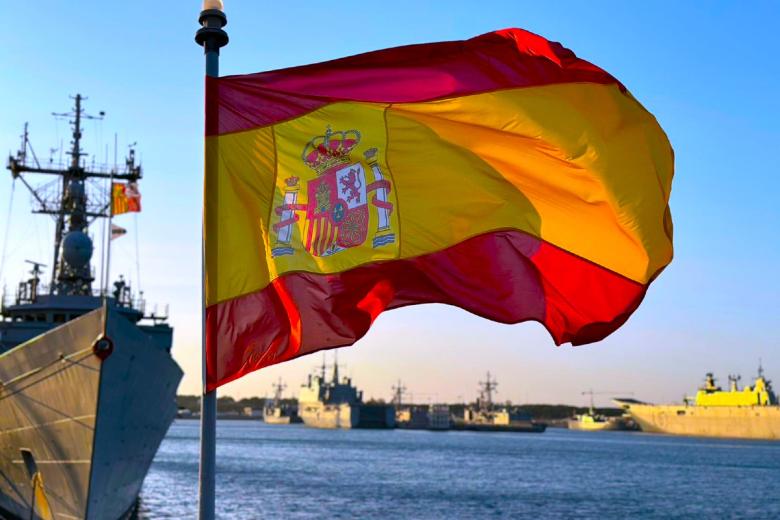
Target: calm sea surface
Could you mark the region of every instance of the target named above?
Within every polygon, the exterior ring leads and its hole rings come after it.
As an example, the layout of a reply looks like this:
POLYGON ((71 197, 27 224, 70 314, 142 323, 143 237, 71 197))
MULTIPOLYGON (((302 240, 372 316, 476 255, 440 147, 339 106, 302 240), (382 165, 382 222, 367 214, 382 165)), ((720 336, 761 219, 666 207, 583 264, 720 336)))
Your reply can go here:
MULTIPOLYGON (((298 426, 273 426, 253 421, 221 421, 218 426, 217 518, 483 518, 487 517, 602 518, 640 517, 645 518, 780 518, 780 443, 745 441, 692 439, 623 432, 591 433, 552 429, 543 434, 342 430, 316 430, 298 426)), ((178 420, 172 426, 145 481, 141 499, 141 518, 194 518, 197 511, 198 421, 178 420)))

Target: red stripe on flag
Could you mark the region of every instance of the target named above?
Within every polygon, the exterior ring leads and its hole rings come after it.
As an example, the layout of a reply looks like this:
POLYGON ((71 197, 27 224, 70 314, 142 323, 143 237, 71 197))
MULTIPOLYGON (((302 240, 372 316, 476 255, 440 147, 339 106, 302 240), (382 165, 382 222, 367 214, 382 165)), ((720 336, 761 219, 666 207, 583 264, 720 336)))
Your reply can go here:
POLYGON ((319 350, 352 344, 366 333, 374 319, 384 310, 420 303, 444 303, 454 305, 491 320, 507 323, 535 320, 543 324, 557 344, 567 342, 582 344, 600 340, 619 327, 644 296, 646 287, 529 235, 515 231, 500 231, 475 237, 442 251, 414 258, 374 263, 333 275, 291 273, 278 278, 265 289, 211 306, 207 310, 207 356, 214 361, 208 374, 208 388, 213 389, 254 370, 319 350))
POLYGON ((305 247, 306 251, 311 251, 313 234, 313 228, 315 224, 315 220, 309 219, 307 223, 307 231, 305 247))
POLYGON ((317 232, 315 244, 315 252, 318 256, 322 254, 322 250, 324 230, 326 223, 326 218, 317 218, 317 232))
POLYGON ((329 103, 340 101, 357 101, 383 103, 419 102, 468 95, 500 89, 528 87, 575 82, 583 82, 622 85, 612 76, 597 66, 576 57, 574 53, 560 44, 520 29, 508 29, 485 34, 468 40, 412 45, 376 51, 321 63, 260 73, 207 79, 207 106, 218 105, 219 118, 207 118, 206 135, 217 135, 269 125, 303 115, 329 103))
POLYGON ((327 231, 325 241, 325 246, 324 251, 326 251, 330 248, 333 243, 332 241, 335 228, 335 225, 332 224, 328 218, 327 223, 327 231))

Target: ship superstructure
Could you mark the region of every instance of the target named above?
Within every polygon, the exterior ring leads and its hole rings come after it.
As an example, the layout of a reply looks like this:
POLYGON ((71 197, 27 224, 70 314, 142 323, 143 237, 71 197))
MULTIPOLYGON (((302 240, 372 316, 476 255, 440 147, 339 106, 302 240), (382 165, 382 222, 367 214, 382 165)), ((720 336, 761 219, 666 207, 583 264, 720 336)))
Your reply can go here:
POLYGON ((338 362, 334 362, 332 379, 327 382, 326 375, 327 366, 324 357, 319 375, 309 374, 306 384, 301 387, 299 395, 299 414, 304 423, 308 426, 319 428, 354 428, 358 426, 362 393, 353 386, 350 379, 345 377, 343 381, 339 381, 339 371, 338 362))
POLYGON ((739 376, 729 376, 729 388, 725 390, 718 386, 712 373, 706 373, 704 385, 700 387, 693 398, 686 398, 682 405, 656 405, 629 399, 615 399, 627 411, 643 431, 679 435, 755 439, 780 440, 780 407, 770 382, 764 375, 763 368, 759 365, 758 373, 752 385, 739 389, 739 376))
POLYGON ((363 393, 355 387, 349 377, 340 378, 338 360, 334 360, 332 376, 330 382, 326 378, 327 365, 324 358, 318 374, 310 374, 300 390, 298 402, 298 413, 305 425, 318 428, 391 428, 395 425, 394 409, 392 405, 363 403, 363 393))
POLYGON ((97 219, 111 217, 110 185, 117 181, 133 187, 143 175, 131 148, 123 168, 88 164, 81 146, 83 120, 93 118, 82 109, 83 96, 75 95, 73 112, 58 115, 69 118, 73 129, 69 163, 40 165, 29 144, 26 124, 19 153, 8 158, 8 169, 33 195, 34 213, 52 216, 56 225, 49 283, 43 281, 45 263, 33 261, 29 279, 20 283, 11 301, 4 295, 0 312, 0 488, 0 514, 12 518, 78 518, 121 519, 133 510, 142 484, 156 451, 176 413, 175 393, 183 373, 171 357, 172 330, 164 316, 146 314, 144 299, 135 297, 129 284, 121 278, 109 290, 106 279, 97 284, 92 261, 95 246, 88 230, 97 219), (47 176, 55 180, 36 186, 27 181, 29 176, 47 176))
POLYGON ((268 424, 288 424, 300 422, 297 412, 297 408, 293 405, 285 402, 283 398, 283 393, 287 386, 280 379, 273 386, 274 396, 271 400, 266 402, 263 411, 263 420, 268 424))

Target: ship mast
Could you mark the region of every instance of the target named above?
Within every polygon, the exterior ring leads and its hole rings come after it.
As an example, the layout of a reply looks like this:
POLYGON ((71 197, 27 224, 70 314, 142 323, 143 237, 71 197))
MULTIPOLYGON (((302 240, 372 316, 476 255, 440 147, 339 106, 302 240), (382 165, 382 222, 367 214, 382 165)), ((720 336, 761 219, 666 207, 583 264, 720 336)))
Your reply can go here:
POLYGON ((393 396, 392 403, 399 409, 402 405, 403 397, 407 390, 407 389, 399 378, 397 385, 393 385, 392 388, 393 392, 393 396))
POLYGON ((110 189, 107 200, 94 200, 87 188, 87 182, 90 178, 123 180, 135 182, 142 177, 141 166, 135 164, 135 154, 132 148, 129 153, 124 170, 120 172, 114 167, 103 165, 88 167, 82 159, 86 154, 81 150, 82 121, 86 119, 102 120, 105 114, 102 110, 98 116, 88 115, 82 107, 82 101, 87 99, 78 93, 74 98, 74 110, 66 113, 53 113, 55 117, 69 118, 72 129, 72 137, 69 164, 57 164, 42 167, 33 153, 34 161, 30 161, 26 153, 29 143, 26 124, 21 148, 14 157, 9 157, 7 167, 15 179, 19 178, 31 193, 36 205, 32 213, 46 214, 56 218, 52 271, 49 293, 63 295, 92 295, 92 283, 94 279, 91 263, 93 248, 92 240, 87 233, 88 227, 96 218, 108 218, 110 214, 110 189), (40 174, 53 175, 60 178, 59 186, 47 186, 34 187, 26 181, 24 174, 40 174))
POLYGON ((280 406, 283 394, 284 389, 286 389, 286 384, 283 383, 281 377, 279 377, 278 382, 273 384, 272 384, 274 391, 274 406, 280 406))
POLYGON ((587 391, 582 392, 582 395, 589 395, 590 397, 590 403, 589 412, 591 415, 595 414, 595 410, 594 397, 595 393, 592 388, 587 391))
POLYGON ((496 380, 491 378, 489 370, 487 373, 486 381, 479 383, 480 387, 480 408, 482 408, 486 411, 491 411, 493 407, 493 394, 497 389, 498 384, 496 380))
POLYGON ((323 356, 321 368, 320 367, 321 374, 320 378, 321 380, 321 384, 324 385, 326 380, 326 371, 327 367, 326 362, 326 355, 323 351, 323 356))

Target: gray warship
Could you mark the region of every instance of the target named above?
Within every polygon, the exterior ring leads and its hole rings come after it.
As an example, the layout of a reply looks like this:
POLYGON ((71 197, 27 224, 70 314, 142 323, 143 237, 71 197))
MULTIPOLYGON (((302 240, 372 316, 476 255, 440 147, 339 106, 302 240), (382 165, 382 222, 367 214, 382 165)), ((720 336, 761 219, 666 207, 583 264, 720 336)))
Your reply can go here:
POLYGON ((273 384, 274 392, 274 398, 266 402, 263 411, 263 419, 266 424, 277 424, 286 425, 301 422, 297 412, 297 408, 288 402, 286 403, 283 398, 283 392, 286 386, 279 377, 278 383, 273 384))
POLYGON ((176 412, 175 394, 183 372, 171 357, 172 331, 164 316, 147 315, 143 298, 136 298, 129 285, 120 278, 109 292, 106 281, 96 290, 92 265, 93 245, 88 228, 99 219, 111 217, 110 186, 114 180, 135 183, 143 176, 132 148, 123 167, 88 165, 81 147, 83 119, 97 118, 84 113, 81 94, 76 96, 74 110, 64 115, 73 127, 69 162, 41 164, 30 147, 26 124, 20 150, 8 160, 7 169, 32 192, 33 212, 50 216, 56 223, 50 284, 43 283, 44 264, 33 261, 29 279, 20 283, 13 298, 3 297, 0 322, 0 516, 9 518, 70 519, 121 519, 133 514, 141 486, 155 454, 176 412), (34 188, 27 177, 52 176, 54 180, 34 188))
POLYGON ((309 375, 306 383, 301 387, 298 402, 298 413, 304 424, 309 427, 333 429, 338 428, 346 429, 357 428, 395 428, 395 411, 392 405, 378 403, 372 404, 363 402, 362 392, 355 387, 349 377, 339 378, 339 369, 338 360, 334 361, 332 378, 330 382, 325 379, 327 366, 324 358, 319 375, 309 375))
POLYGON ((474 406, 469 406, 464 409, 463 417, 453 421, 452 430, 466 430, 488 432, 543 433, 546 429, 547 425, 534 420, 530 414, 514 407, 497 405, 493 402, 492 396, 496 389, 498 384, 496 380, 492 378, 489 371, 485 381, 479 383, 480 394, 474 406))
POLYGON ((395 422, 397 428, 416 430, 444 431, 451 429, 452 421, 452 416, 450 406, 446 404, 415 405, 410 403, 403 402, 407 389, 399 379, 396 385, 392 387, 393 393, 393 397, 391 401, 395 411, 395 422))

